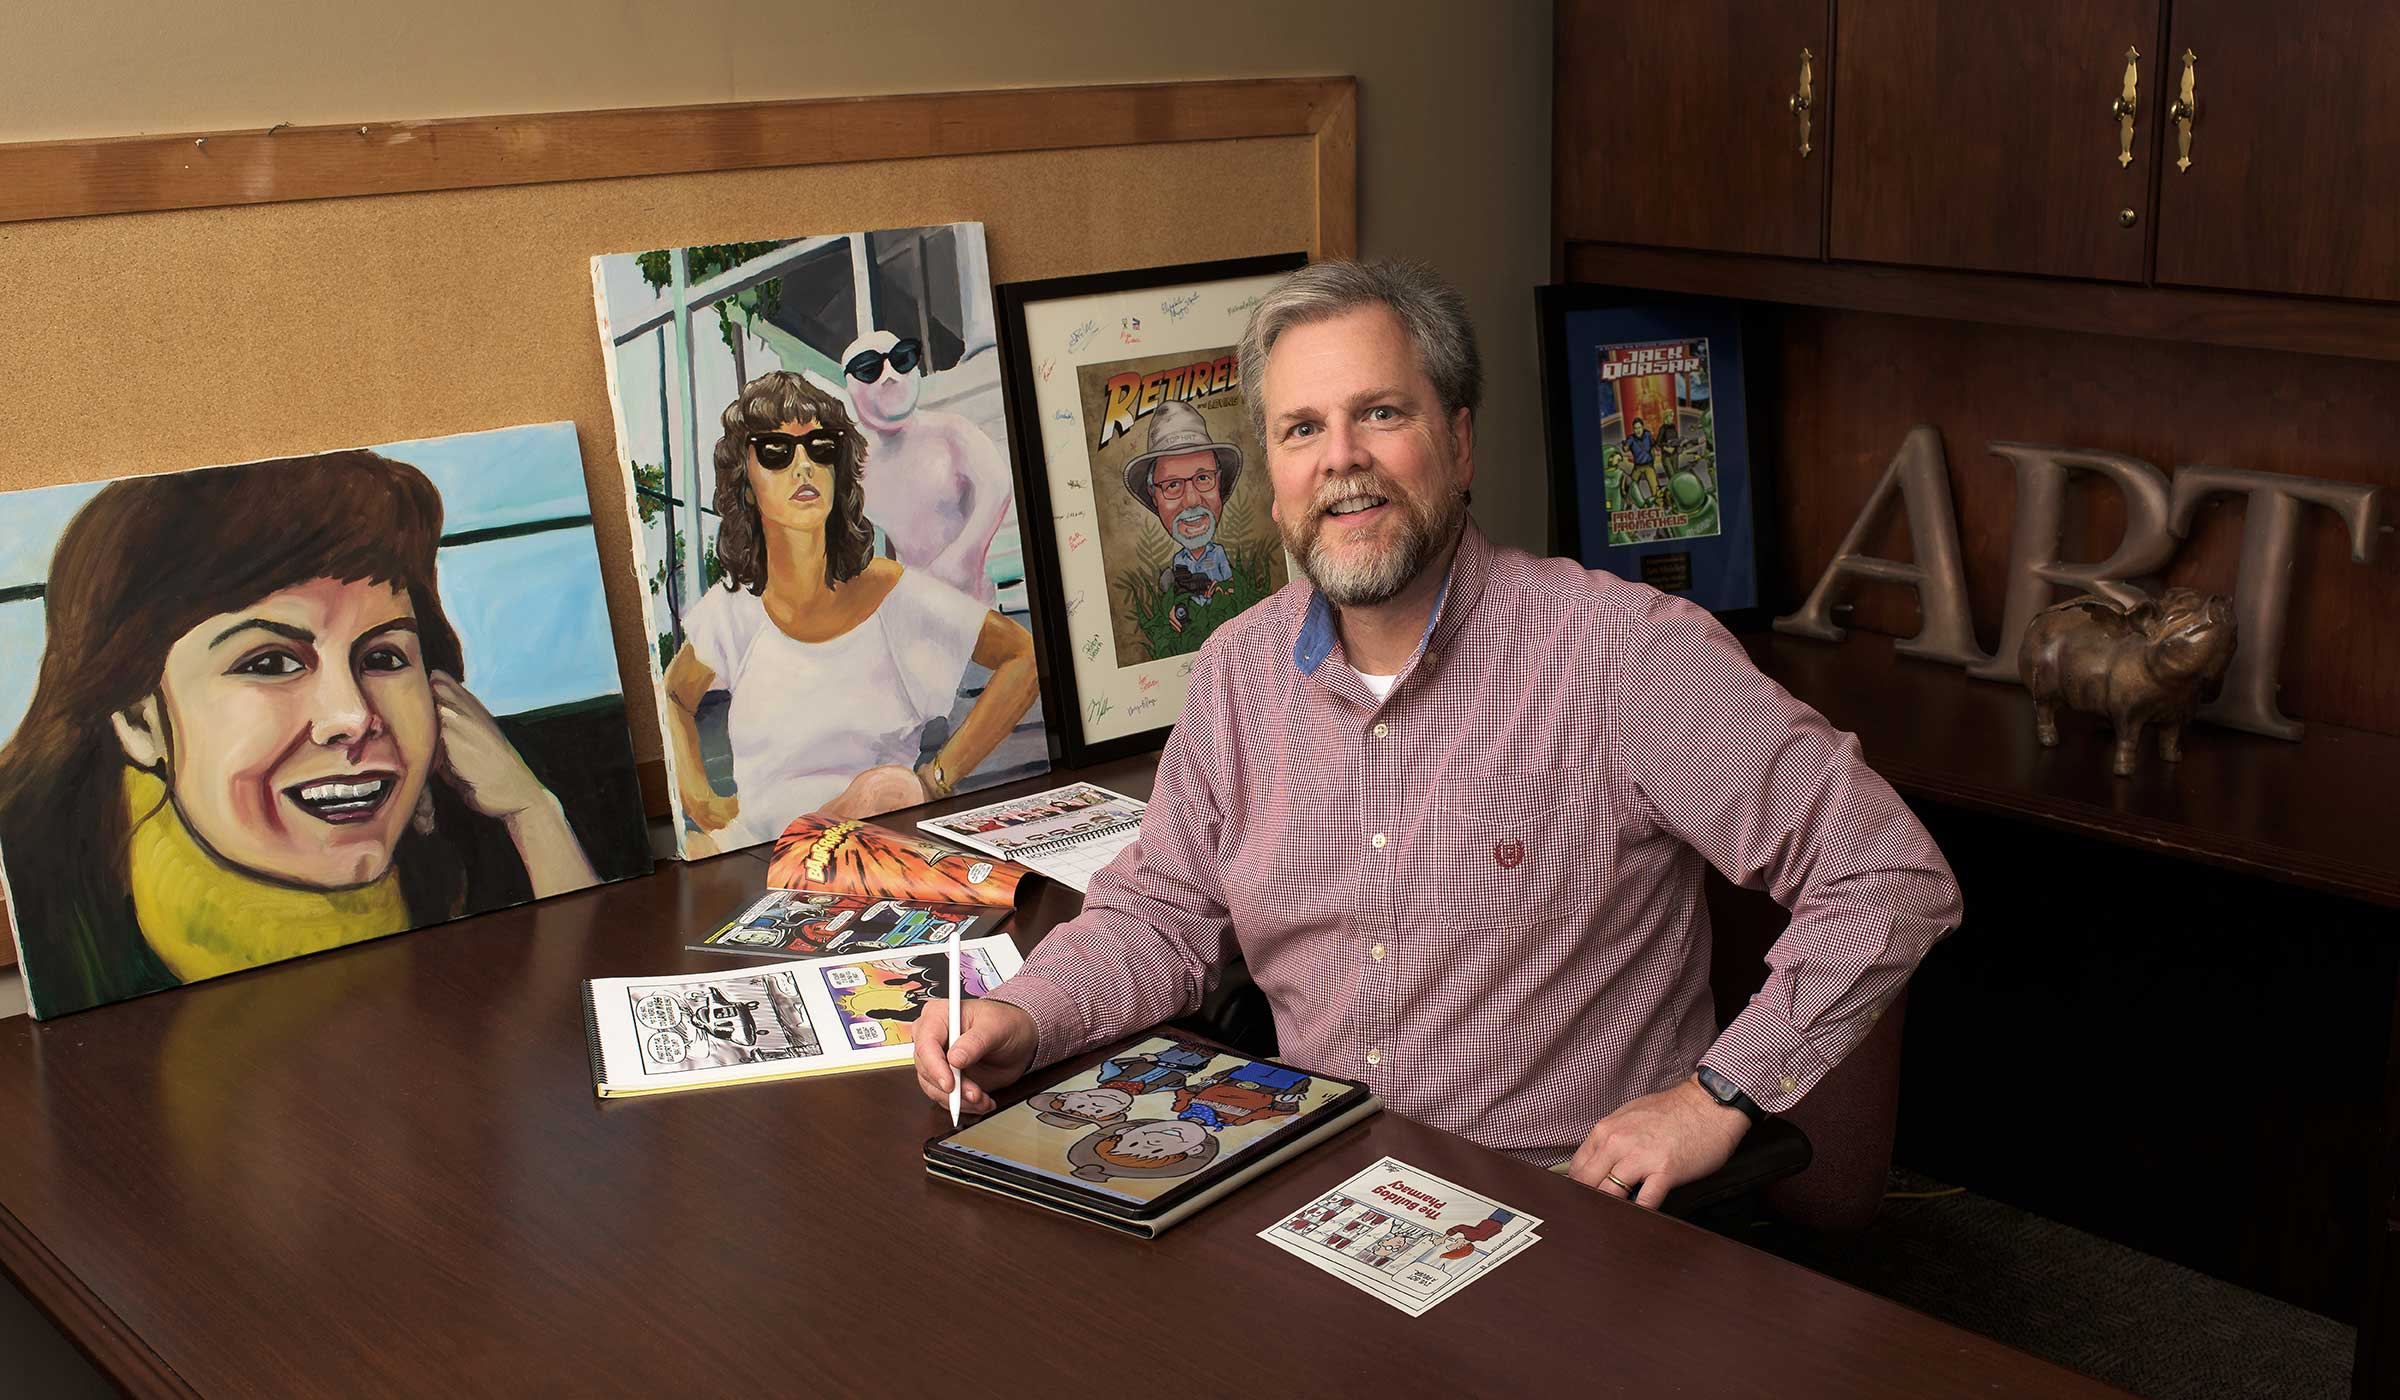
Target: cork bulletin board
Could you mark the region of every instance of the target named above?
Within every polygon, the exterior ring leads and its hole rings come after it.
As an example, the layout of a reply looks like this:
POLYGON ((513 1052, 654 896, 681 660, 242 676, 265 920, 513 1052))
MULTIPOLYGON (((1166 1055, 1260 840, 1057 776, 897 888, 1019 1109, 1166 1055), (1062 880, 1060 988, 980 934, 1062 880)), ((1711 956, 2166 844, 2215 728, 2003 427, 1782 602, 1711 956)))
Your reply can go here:
POLYGON ((1291 251, 1334 257, 1355 251, 1355 83, 1344 77, 939 94, 0 145, 0 264, 15 269, 0 346, 0 490, 100 479, 564 419, 574 420, 600 542, 623 689, 651 810, 664 811, 663 765, 588 265, 593 254, 852 229, 982 221, 995 282, 1291 251))

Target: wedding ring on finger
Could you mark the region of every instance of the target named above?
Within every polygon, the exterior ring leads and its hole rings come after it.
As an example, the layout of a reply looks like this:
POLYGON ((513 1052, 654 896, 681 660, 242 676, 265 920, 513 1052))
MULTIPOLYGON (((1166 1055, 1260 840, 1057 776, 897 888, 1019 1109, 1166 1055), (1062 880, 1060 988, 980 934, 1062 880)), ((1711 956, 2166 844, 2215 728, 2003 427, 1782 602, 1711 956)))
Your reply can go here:
POLYGON ((1635 1193, 1636 1186, 1617 1177, 1614 1172, 1604 1173, 1607 1180, 1624 1190, 1629 1196, 1635 1193))

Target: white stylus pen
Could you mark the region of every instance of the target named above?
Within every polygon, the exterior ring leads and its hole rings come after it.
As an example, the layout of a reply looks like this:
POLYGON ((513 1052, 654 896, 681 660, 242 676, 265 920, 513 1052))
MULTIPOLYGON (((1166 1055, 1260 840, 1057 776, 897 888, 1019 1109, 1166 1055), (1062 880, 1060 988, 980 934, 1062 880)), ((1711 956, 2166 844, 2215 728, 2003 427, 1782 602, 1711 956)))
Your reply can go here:
MULTIPOLYGON (((959 929, 954 920, 948 936, 948 954, 950 969, 948 1005, 949 1027, 948 1047, 956 1047, 960 1034, 960 988, 962 977, 959 953, 959 929)), ((949 1107, 954 1129, 959 1126, 963 1069, 953 1066, 953 1086, 949 1094, 949 1107)))

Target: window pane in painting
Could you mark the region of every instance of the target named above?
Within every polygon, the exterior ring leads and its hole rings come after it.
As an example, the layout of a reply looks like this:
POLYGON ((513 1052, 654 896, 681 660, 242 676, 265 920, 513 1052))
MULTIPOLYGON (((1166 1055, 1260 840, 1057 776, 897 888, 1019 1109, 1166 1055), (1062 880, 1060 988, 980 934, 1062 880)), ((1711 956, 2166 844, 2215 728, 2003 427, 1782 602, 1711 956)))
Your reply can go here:
POLYGON ((856 293, 848 240, 843 238, 810 253, 787 265, 780 275, 780 298, 768 320, 835 362, 857 334, 856 293))

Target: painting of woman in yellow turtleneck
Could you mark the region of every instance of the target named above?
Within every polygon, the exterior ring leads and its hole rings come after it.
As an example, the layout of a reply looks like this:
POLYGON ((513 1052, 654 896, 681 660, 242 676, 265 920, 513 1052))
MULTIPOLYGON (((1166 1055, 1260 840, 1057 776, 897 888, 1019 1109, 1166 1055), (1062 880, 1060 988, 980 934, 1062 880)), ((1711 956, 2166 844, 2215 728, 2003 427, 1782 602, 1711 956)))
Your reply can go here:
POLYGON ((0 755, 0 846, 35 1013, 50 1015, 441 921, 483 907, 578 889, 601 879, 563 805, 465 682, 464 655, 436 584, 444 500, 415 466, 363 450, 112 482, 80 507, 59 538, 44 587, 44 648, 30 706, 0 755))

